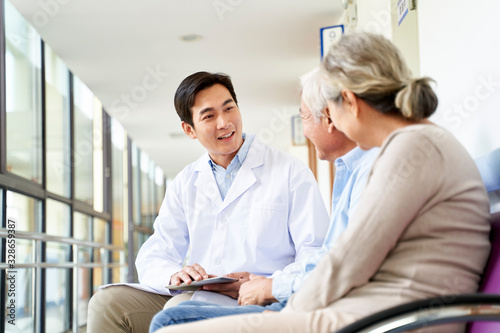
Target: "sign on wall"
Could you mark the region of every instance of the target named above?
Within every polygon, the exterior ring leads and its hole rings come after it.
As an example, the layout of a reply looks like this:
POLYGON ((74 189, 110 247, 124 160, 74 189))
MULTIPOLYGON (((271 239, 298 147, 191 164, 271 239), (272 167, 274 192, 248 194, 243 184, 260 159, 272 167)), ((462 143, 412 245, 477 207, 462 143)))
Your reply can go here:
POLYGON ((334 26, 326 27, 320 29, 321 51, 321 60, 323 57, 328 51, 331 45, 338 41, 343 33, 344 33, 344 25, 338 25, 334 26))
POLYGON ((409 7, 409 0, 398 0, 397 8, 398 18, 398 26, 401 25, 402 22, 408 13, 409 7))

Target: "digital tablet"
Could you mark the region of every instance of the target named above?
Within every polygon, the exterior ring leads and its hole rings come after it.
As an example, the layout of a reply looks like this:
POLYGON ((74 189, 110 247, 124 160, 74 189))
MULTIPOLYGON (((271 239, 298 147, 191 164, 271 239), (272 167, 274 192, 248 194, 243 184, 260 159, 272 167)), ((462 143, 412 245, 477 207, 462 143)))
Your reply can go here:
POLYGON ((181 283, 179 286, 175 285, 170 285, 166 286, 167 289, 174 290, 194 291, 198 290, 202 286, 210 284, 229 283, 233 282, 238 281, 238 279, 226 277, 213 277, 215 278, 210 278, 199 281, 192 281, 189 285, 185 283, 181 283))

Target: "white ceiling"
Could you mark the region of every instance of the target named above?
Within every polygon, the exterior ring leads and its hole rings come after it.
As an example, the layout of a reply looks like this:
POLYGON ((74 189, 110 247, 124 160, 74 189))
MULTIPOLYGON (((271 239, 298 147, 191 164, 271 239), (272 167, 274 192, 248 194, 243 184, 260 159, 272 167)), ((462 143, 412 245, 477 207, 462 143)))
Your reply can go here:
POLYGON ((185 165, 195 160, 204 150, 199 143, 182 134, 179 119, 173 107, 173 94, 184 77, 201 70, 226 73, 232 76, 244 122, 244 132, 257 133, 269 127, 275 134, 269 144, 287 150, 290 143, 290 132, 280 132, 284 113, 299 109, 298 77, 319 64, 319 28, 336 24, 342 12, 341 0, 101 0, 9 0, 13 4, 68 66, 96 95, 110 114, 120 121, 130 136, 170 177, 174 177, 185 165), (181 41, 179 37, 188 34, 202 35, 201 40, 190 42, 181 41))

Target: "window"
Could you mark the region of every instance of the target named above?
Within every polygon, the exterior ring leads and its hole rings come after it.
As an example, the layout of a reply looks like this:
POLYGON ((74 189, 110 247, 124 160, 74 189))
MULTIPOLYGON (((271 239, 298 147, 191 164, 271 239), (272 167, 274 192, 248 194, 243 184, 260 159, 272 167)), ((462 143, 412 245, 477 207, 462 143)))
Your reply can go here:
POLYGON ((154 212, 155 216, 157 215, 164 197, 165 193, 165 183, 164 176, 163 172, 159 166, 155 166, 155 208, 154 212))
POLYGON ((61 333, 69 331, 71 322, 70 302, 71 298, 71 289, 70 285, 72 276, 70 269, 60 268, 47 268, 45 271, 45 278, 47 282, 45 285, 45 293, 46 297, 45 306, 45 332, 61 333))
POLYGON ((141 202, 140 198, 141 198, 140 178, 139 160, 140 152, 137 146, 132 142, 131 152, 132 164, 131 162, 132 171, 131 169, 132 175, 132 189, 133 193, 132 197, 133 197, 132 209, 133 215, 132 217, 135 224, 140 224, 141 220, 141 202))
POLYGON ((93 106, 93 112, 94 116, 93 121, 93 134, 92 138, 93 150, 93 202, 93 209, 99 212, 103 212, 104 179, 103 146, 104 135, 103 126, 103 117, 102 104, 98 99, 94 97, 93 106))
POLYGON ((45 44, 45 91, 46 113, 46 172, 47 190, 53 193, 66 197, 70 197, 70 116, 69 85, 69 73, 67 68, 63 62, 55 55, 50 47, 45 44))
POLYGON ((77 77, 73 77, 74 101, 74 120, 76 125, 74 127, 74 158, 75 180, 75 198, 88 204, 93 205, 93 149, 93 129, 94 107, 94 97, 92 93, 77 77))
MULTIPOLYGON (((92 294, 91 285, 91 279, 92 269, 85 267, 79 267, 77 273, 77 278, 78 282, 77 291, 77 298, 78 307, 77 309, 79 321, 79 325, 83 325, 86 323, 88 303, 92 294)), ((74 238, 80 240, 87 241, 91 241, 92 233, 92 218, 88 215, 76 212, 74 214, 74 238)), ((92 248, 84 246, 78 246, 78 252, 74 255, 78 255, 78 260, 79 264, 92 263, 92 248)))
POLYGON ((141 222, 140 224, 148 228, 152 228, 154 216, 154 190, 153 186, 154 170, 153 164, 148 155, 141 151, 140 156, 140 167, 141 197, 141 222))
MULTIPOLYGON (((6 328, 6 332, 16 332, 20 331, 25 332, 34 331, 35 308, 35 303, 34 278, 35 268, 17 268, 11 271, 15 278, 15 286, 16 293, 15 297, 16 309, 16 326, 6 324, 10 318, 5 316, 6 328)), ((8 219, 13 222, 15 231, 34 232, 38 230, 41 224, 41 205, 40 201, 8 190, 7 195, 7 207, 6 211, 8 219)), ((33 264, 35 260, 34 256, 35 248, 35 241, 26 239, 15 238, 15 253, 16 265, 25 264, 33 264)), ((10 299, 8 295, 6 305, 10 303, 10 299)), ((7 308, 4 313, 8 313, 7 308)))
MULTIPOLYGON (((97 243, 104 244, 109 244, 108 240, 109 238, 109 223, 103 219, 94 218, 94 232, 93 241, 97 243)), ((107 274, 107 270, 103 270, 102 267, 95 267, 93 270, 93 274, 92 289, 93 293, 97 292, 99 286, 104 285, 106 280, 107 274)), ((103 264, 108 263, 109 251, 105 250, 94 249, 93 256, 93 262, 103 264)))
MULTIPOLYGON (((45 271, 45 279, 47 282, 45 285, 45 332, 64 332, 70 329, 71 317, 71 291, 70 284, 72 276, 69 268, 47 268, 45 271)), ((47 205, 47 221, 51 222, 46 224, 46 234, 55 236, 70 237, 71 212, 70 206, 48 198, 46 205, 47 205)), ((46 242, 46 254, 45 261, 49 263, 66 263, 70 262, 70 245, 56 242, 46 242)))
MULTIPOLYGON (((126 134, 123 128, 116 120, 112 119, 111 124, 111 130, 112 146, 111 150, 112 160, 112 223, 112 241, 113 245, 122 247, 126 246, 128 239, 128 213, 128 203, 127 154, 127 139, 126 134)), ((112 269, 112 282, 126 281, 125 271, 118 267, 112 269)), ((118 264, 122 258, 119 252, 113 250, 111 261, 118 264)))
POLYGON ((37 183, 42 183, 42 145, 41 104, 41 39, 32 27, 28 25, 18 12, 10 3, 5 2, 5 11, 6 49, 5 53, 6 93, 6 113, 7 133, 6 137, 7 153, 7 171, 37 183))
MULTIPOLYGON (((15 260, 16 288, 16 326, 8 323, 9 281, 5 279, 0 292, 4 297, 0 302, 4 309, 0 313, 0 330, 7 332, 61 332, 78 331, 86 324, 88 301, 100 285, 114 282, 137 281, 133 267, 127 267, 127 262, 132 263, 139 248, 152 232, 151 228, 165 190, 164 174, 147 155, 134 145, 121 125, 106 114, 101 103, 80 79, 72 74, 64 63, 23 18, 7 0, 0 1, 5 7, 4 13, 5 35, 5 52, 0 54, 0 65, 5 67, 0 80, 5 83, 5 109, 0 108, 0 122, 5 148, 0 155, 0 163, 7 170, 0 170, 0 202, 1 244, 6 245, 7 231, 12 225, 16 232, 15 260), (133 230, 129 229, 129 220, 135 221, 133 230)), ((7 262, 0 262, 0 278, 13 271, 7 262)), ((0 247, 1 258, 7 258, 9 248, 0 247)))

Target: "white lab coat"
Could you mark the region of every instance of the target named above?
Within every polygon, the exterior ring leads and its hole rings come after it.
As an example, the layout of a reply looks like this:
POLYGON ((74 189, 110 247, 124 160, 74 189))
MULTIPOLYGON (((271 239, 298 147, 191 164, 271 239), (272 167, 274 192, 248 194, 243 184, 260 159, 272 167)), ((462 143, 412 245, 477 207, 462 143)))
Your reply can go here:
POLYGON ((137 257, 136 264, 140 283, 149 287, 160 293, 170 294, 166 288, 172 275, 180 270, 190 245, 191 249, 188 264, 198 263, 210 274, 220 275, 233 272, 246 271, 256 274, 269 276, 322 245, 329 223, 329 218, 314 177, 309 168, 301 162, 287 154, 269 147, 255 139, 252 143, 247 155, 223 202, 209 162, 207 153, 181 171, 169 186, 154 225, 155 232, 142 246, 137 257))

